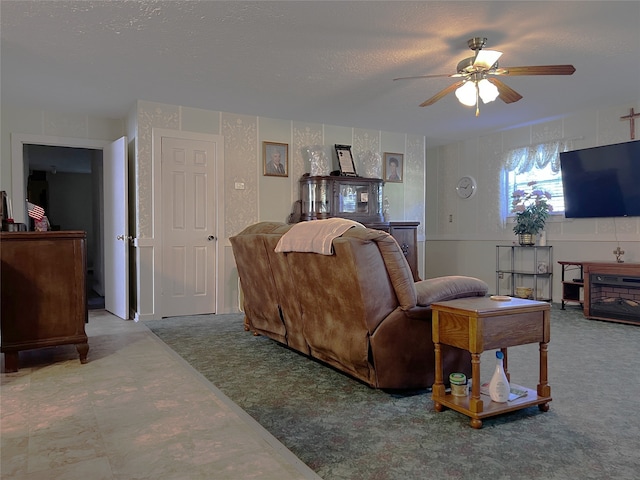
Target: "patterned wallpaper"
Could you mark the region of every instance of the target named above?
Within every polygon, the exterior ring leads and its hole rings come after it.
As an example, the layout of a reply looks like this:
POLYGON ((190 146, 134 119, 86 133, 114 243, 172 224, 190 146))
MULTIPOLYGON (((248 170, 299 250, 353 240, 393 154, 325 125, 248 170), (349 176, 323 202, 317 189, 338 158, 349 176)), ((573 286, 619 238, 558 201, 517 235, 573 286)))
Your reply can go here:
POLYGON ((179 129, 179 107, 140 101, 137 108, 138 132, 138 149, 136 163, 136 176, 135 181, 137 194, 136 199, 138 203, 136 207, 137 213, 136 238, 152 238, 154 234, 153 215, 153 173, 154 169, 152 155, 152 132, 153 128, 179 129))
POLYGON ((258 179, 257 175, 260 152, 257 136, 257 118, 255 117, 222 113, 222 120, 221 133, 224 137, 225 147, 225 221, 225 234, 227 238, 238 233, 247 226, 258 221, 258 179), (242 182, 245 186, 245 190, 234 190, 234 182, 242 182))
POLYGON ((423 240, 426 231, 425 222, 425 185, 426 167, 424 159, 425 151, 425 141, 424 136, 408 135, 406 146, 404 180, 405 198, 404 211, 405 213, 404 220, 409 221, 420 221, 417 232, 419 240, 423 240), (422 201, 417 201, 417 199, 422 199, 422 201))
POLYGON ((352 149, 357 172, 364 176, 372 178, 382 178, 382 161, 380 145, 380 132, 370 130, 354 129, 354 135, 352 149))
MULTIPOLYGON (((250 224, 259 221, 258 197, 260 188, 269 188, 260 182, 262 175, 262 151, 258 135, 259 123, 268 123, 269 119, 246 115, 220 112, 220 130, 210 132, 223 135, 225 144, 224 181, 225 200, 224 214, 225 238, 234 235, 250 224), (244 189, 238 191, 234 187, 237 181, 244 184, 244 189)), ((184 107, 139 101, 137 107, 138 150, 136 164, 137 238, 152 238, 154 233, 153 218, 153 195, 152 132, 153 128, 181 130, 182 123, 194 124, 193 119, 185 118, 195 111, 184 107)), ((421 136, 407 136, 403 134, 388 134, 405 144, 405 179, 402 192, 404 216, 401 220, 415 220, 421 222, 421 234, 424 235, 424 211, 425 139, 421 136)), ((283 125, 288 125, 290 130, 279 135, 292 139, 289 151, 290 159, 291 197, 293 201, 299 197, 297 179, 310 170, 309 162, 305 155, 306 147, 322 145, 329 159, 334 153, 332 140, 325 138, 325 126, 320 124, 278 121, 283 125)), ((382 175, 381 154, 381 132, 354 128, 334 127, 351 132, 351 144, 357 171, 367 176, 382 175)), ((206 126, 202 126, 201 131, 209 131, 206 126)), ((283 212, 283 218, 289 212, 283 212)))

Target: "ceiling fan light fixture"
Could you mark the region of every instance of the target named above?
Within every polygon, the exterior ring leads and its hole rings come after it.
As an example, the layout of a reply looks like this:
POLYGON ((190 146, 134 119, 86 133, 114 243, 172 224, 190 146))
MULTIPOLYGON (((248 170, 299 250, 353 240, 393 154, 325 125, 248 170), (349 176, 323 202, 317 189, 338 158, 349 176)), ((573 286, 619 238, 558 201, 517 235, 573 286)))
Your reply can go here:
POLYGON ((455 94, 459 101, 464 105, 468 106, 472 106, 476 105, 476 86, 474 81, 470 80, 465 82, 462 86, 455 90, 455 94))
POLYGON ((477 53, 473 63, 473 66, 478 70, 489 70, 498 60, 501 56, 502 52, 491 50, 479 50, 477 53))
POLYGON ((479 95, 482 100, 484 104, 494 101, 499 95, 499 91, 497 87, 487 79, 483 79, 478 82, 479 95))

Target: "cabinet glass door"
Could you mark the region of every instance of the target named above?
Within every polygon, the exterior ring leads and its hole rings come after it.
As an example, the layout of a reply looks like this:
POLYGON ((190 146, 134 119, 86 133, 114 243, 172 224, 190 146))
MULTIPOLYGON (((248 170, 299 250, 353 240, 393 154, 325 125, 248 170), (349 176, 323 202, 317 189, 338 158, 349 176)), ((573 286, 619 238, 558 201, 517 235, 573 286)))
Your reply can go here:
POLYGON ((315 210, 319 215, 324 217, 330 213, 330 200, 329 189, 327 180, 323 179, 316 184, 314 204, 315 206, 315 210))

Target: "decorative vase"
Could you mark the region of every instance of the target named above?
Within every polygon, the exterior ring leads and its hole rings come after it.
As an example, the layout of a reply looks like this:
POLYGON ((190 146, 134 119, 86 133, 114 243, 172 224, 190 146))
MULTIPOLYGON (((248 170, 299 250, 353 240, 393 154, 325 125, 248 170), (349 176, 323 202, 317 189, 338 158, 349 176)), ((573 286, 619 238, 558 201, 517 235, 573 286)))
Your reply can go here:
POLYGON ((541 246, 546 246, 547 244, 546 230, 542 230, 540 233, 538 241, 538 245, 541 246))
POLYGON ((311 176, 324 176, 329 175, 330 170, 328 158, 323 145, 314 145, 306 148, 305 152, 310 163, 310 172, 311 176))
POLYGON ((536 241, 536 235, 534 234, 519 234, 519 244, 523 246, 531 246, 535 245, 536 241))

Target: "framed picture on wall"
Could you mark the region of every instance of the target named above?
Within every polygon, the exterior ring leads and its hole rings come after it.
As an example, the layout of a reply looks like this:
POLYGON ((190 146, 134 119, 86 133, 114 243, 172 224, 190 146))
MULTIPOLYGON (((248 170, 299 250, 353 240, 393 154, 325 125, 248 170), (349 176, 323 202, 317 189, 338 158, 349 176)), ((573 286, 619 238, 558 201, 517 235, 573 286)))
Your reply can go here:
POLYGON ((384 179, 388 182, 403 183, 403 165, 404 155, 397 153, 392 153, 384 152, 384 179))
POLYGON ((263 144, 263 172, 265 176, 271 176, 288 177, 288 144, 280 143, 268 142, 264 141, 263 144))

